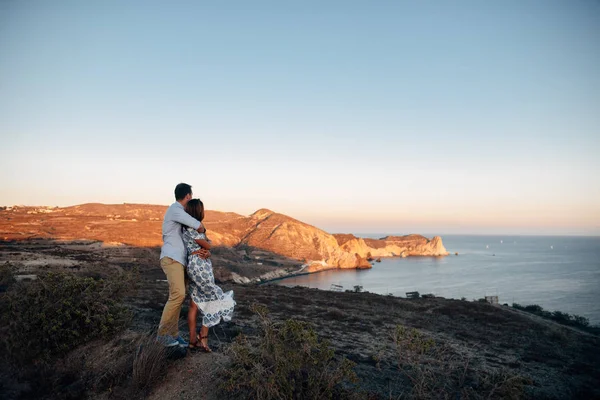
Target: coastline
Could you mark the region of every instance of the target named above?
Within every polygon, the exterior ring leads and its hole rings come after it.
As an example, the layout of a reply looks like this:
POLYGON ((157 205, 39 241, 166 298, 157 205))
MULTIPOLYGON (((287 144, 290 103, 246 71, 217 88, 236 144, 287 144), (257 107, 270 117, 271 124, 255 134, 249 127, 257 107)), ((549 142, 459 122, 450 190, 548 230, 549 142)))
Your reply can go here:
POLYGON ((448 247, 459 252, 459 256, 435 257, 382 258, 382 263, 376 263, 368 274, 342 273, 333 272, 320 276, 308 277, 298 276, 286 281, 277 281, 272 284, 285 285, 297 285, 328 290, 333 282, 351 290, 356 284, 362 286, 366 291, 403 297, 406 292, 417 291, 447 298, 459 299, 464 297, 470 300, 482 298, 488 295, 498 295, 500 304, 538 304, 546 309, 584 316, 593 324, 600 324, 600 308, 597 291, 600 280, 600 266, 597 261, 600 254, 600 237, 531 237, 516 239, 517 244, 505 236, 493 236, 462 235, 447 237, 448 247), (499 243, 504 237, 504 244, 499 243))
POLYGON ((330 271, 328 270, 320 270, 322 271, 308 272, 304 272, 296 274, 283 277, 275 278, 258 282, 254 283, 258 286, 261 286, 270 283, 296 277, 301 276, 311 275, 326 271, 330 271))
MULTIPOLYGON (((341 268, 333 266, 330 268, 325 268, 314 271, 306 272, 301 272, 292 274, 285 276, 275 278, 271 278, 260 282, 256 282, 257 285, 261 285, 277 281, 281 281, 287 279, 302 276, 312 275, 317 274, 323 272, 339 270, 339 271, 356 270, 371 270, 374 265, 380 264, 376 261, 371 261, 372 268, 363 268, 358 267, 350 268, 341 268)), ((420 255, 408 256, 404 257, 396 255, 397 256, 382 256, 377 258, 389 260, 390 259, 418 258, 434 258, 434 259, 447 257, 450 255, 420 255)), ((301 271, 309 267, 305 266, 301 271)))

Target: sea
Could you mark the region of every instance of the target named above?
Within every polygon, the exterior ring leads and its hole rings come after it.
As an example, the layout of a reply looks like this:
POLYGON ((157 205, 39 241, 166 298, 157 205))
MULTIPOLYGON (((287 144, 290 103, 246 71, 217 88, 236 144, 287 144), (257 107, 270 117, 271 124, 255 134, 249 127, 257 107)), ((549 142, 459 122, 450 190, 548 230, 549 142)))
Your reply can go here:
MULTIPOLYGON (((333 290, 332 284, 342 286, 344 290, 352 290, 356 286, 362 286, 362 290, 382 294, 405 297, 407 292, 417 291, 422 294, 431 294, 447 298, 474 300, 489 296, 498 296, 500 304, 540 305, 547 311, 560 311, 587 317, 592 325, 600 325, 600 237, 518 236, 442 235, 443 243, 451 255, 443 257, 384 258, 368 270, 332 270, 282 279, 272 283, 287 286, 301 286, 326 290, 333 290)), ((355 234, 360 237, 381 238, 387 234, 355 234)))

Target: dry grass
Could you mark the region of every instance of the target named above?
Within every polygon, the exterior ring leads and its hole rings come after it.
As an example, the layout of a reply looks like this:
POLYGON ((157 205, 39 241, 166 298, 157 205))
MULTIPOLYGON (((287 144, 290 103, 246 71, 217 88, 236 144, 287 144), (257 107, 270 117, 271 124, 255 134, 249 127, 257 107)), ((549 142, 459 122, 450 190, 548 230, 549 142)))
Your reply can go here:
POLYGON ((391 336, 397 359, 399 371, 407 380, 410 389, 398 395, 398 398, 421 399, 451 399, 455 398, 481 400, 486 399, 520 399, 526 397, 525 386, 532 384, 531 380, 506 370, 494 371, 477 370, 473 368, 471 359, 467 356, 459 353, 447 345, 439 343, 416 329, 398 325, 391 336))
POLYGON ((80 391, 77 396, 87 396, 110 393, 111 398, 132 400, 144 398, 156 385, 160 384, 162 378, 165 374, 170 362, 168 349, 156 342, 154 334, 142 334, 131 331, 127 331, 107 342, 97 341, 77 349, 55 365, 55 386, 51 391, 59 397, 73 394, 61 384, 65 376, 70 376, 73 382, 72 387, 78 387, 80 391))
POLYGON ((146 336, 139 341, 133 362, 132 371, 132 383, 135 388, 144 392, 148 390, 164 376, 169 363, 168 358, 168 349, 156 342, 154 336, 146 336))
POLYGON ((14 399, 27 398, 46 399, 65 398, 76 399, 97 396, 103 394, 110 394, 110 398, 131 400, 144 398, 160 381, 168 367, 171 354, 161 345, 155 342, 155 334, 142 334, 128 329, 110 338, 105 337, 90 341, 72 349, 61 357, 54 357, 38 363, 19 366, 4 355, 0 360, 0 398, 14 399))

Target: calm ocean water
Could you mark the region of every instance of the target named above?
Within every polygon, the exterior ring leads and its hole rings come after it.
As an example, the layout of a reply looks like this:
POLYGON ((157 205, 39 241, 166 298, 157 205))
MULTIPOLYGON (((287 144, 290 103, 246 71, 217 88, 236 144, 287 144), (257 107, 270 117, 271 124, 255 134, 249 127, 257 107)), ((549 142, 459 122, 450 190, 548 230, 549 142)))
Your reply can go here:
MULTIPOLYGON (((479 236, 443 235, 443 243, 451 255, 444 257, 416 257, 385 259, 380 263, 375 263, 371 270, 335 270, 285 279, 274 283, 293 287, 297 285, 329 290, 332 284, 342 285, 346 289, 351 289, 356 285, 361 285, 367 291, 404 297, 407 291, 418 291, 423 294, 430 293, 448 298, 465 298, 469 300, 481 298, 487 295, 498 295, 500 303, 538 304, 550 311, 558 310, 587 317, 592 324, 600 324, 600 237, 512 236, 479 236)), ((357 235, 357 236, 378 238, 386 235, 357 235)))

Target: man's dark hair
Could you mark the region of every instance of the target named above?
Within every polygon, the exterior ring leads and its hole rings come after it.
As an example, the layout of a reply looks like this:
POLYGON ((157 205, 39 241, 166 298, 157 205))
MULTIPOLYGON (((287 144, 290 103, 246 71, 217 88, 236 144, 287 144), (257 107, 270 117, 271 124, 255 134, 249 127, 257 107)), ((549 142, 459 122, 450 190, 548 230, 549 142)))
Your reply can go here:
POLYGON ((181 183, 176 186, 174 193, 175 195, 175 199, 178 201, 184 199, 187 195, 192 193, 192 187, 189 185, 185 183, 181 183))

